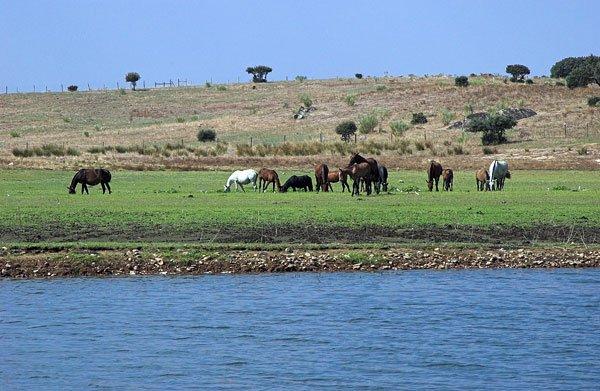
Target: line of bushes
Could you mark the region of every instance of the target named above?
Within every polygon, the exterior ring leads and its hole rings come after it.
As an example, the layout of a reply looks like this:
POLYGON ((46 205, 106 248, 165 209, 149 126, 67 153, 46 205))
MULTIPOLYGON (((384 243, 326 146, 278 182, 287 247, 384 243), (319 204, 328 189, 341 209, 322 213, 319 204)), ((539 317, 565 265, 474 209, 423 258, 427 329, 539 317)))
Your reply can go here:
POLYGON ((91 147, 86 151, 93 154, 106 154, 107 152, 124 153, 136 153, 141 155, 160 156, 168 157, 173 156, 189 156, 190 154, 198 156, 217 156, 225 154, 227 151, 227 145, 222 143, 218 143, 213 146, 206 148, 198 148, 187 146, 187 147, 180 143, 174 144, 168 143, 163 145, 155 144, 152 145, 112 146, 91 147))
POLYGON ((42 156, 46 157, 55 156, 78 156, 81 154, 77 149, 54 144, 47 144, 40 147, 24 148, 13 148, 12 152, 14 156, 21 157, 25 157, 42 156))
MULTIPOLYGON (((236 145, 236 155, 241 156, 305 156, 325 154, 344 156, 348 155, 356 149, 356 145, 344 142, 329 142, 325 143, 317 142, 307 142, 293 143, 288 142, 277 145, 267 144, 262 144, 251 146, 245 143, 236 145)), ((391 142, 384 142, 370 141, 360 144, 360 150, 369 154, 379 155, 384 151, 396 151, 400 154, 412 154, 412 150, 409 148, 410 142, 406 140, 398 140, 391 142)))

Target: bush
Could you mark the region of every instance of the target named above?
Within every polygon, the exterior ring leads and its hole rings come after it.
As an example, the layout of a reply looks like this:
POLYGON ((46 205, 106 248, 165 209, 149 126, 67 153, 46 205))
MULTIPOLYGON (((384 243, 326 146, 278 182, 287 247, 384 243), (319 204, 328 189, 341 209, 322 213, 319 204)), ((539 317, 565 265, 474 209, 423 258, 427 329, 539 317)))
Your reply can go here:
POLYGON ((443 109, 441 114, 442 116, 442 123, 446 126, 448 126, 455 118, 455 114, 447 109, 443 109))
POLYGON ((599 106, 600 100, 600 96, 592 96, 587 99, 587 102, 588 106, 594 107, 595 106, 599 106))
POLYGON ((345 102, 350 106, 354 106, 356 102, 356 95, 347 95, 344 99, 345 102))
POLYGON ((526 84, 530 85, 534 84, 533 80, 531 79, 527 79, 526 82, 526 84))
POLYGON ((379 123, 377 117, 374 113, 373 113, 362 116, 359 120, 359 131, 362 133, 367 134, 372 132, 378 124, 379 123))
POLYGON ((182 117, 177 117, 176 120, 177 123, 184 123, 185 121, 186 120, 182 117))
POLYGON ((71 147, 66 148, 55 144, 47 144, 40 147, 28 148, 24 149, 14 148, 12 152, 14 156, 24 157, 39 156, 43 156, 47 157, 54 156, 79 156, 80 152, 76 149, 71 147))
POLYGON ((393 133, 397 135, 401 135, 405 133, 410 127, 408 124, 401 120, 397 120, 390 123, 390 127, 393 133))
POLYGON ((562 77, 566 78, 566 85, 570 88, 584 87, 593 82, 600 85, 600 57, 592 55, 585 57, 568 57, 558 62, 551 68, 551 77, 562 77))
POLYGON ((295 80, 301 82, 306 81, 307 79, 307 77, 302 75, 299 75, 295 77, 295 80))
POLYGON ((216 140, 216 134, 215 130, 208 128, 203 128, 198 131, 197 137, 198 141, 205 142, 212 142, 216 140))
POLYGON ((588 150, 587 147, 584 146, 577 150, 578 155, 586 155, 588 154, 588 150))
POLYGON ((68 91, 73 92, 77 91, 78 90, 78 86, 76 85, 70 85, 67 87, 68 91))
POLYGON ((125 75, 125 81, 132 84, 132 90, 135 90, 136 85, 140 78, 140 75, 136 72, 130 72, 125 75))
POLYGON ((19 132, 17 131, 11 131, 10 134, 11 137, 16 138, 20 137, 21 136, 19 132))
POLYGON ((497 153, 497 150, 494 148, 487 147, 483 147, 483 149, 482 150, 484 155, 489 155, 497 153))
POLYGON ((455 78, 455 86, 466 87, 469 85, 469 80, 467 76, 460 76, 455 78))
POLYGON ((216 87, 217 91, 226 91, 227 89, 228 88, 224 85, 219 85, 216 87))
POLYGON ((355 76, 357 79, 362 79, 363 77, 364 76, 360 73, 356 73, 355 76))
POLYGON ((511 65, 507 65, 506 69, 506 73, 508 73, 512 75, 511 81, 516 82, 524 82, 524 77, 529 74, 530 74, 530 72, 529 68, 523 65, 519 64, 515 64, 511 65))
POLYGON ((313 102, 310 96, 311 95, 309 95, 305 93, 300 95, 299 99, 306 108, 311 107, 313 104, 313 102))
POLYGON ((415 142, 415 147, 418 151, 422 151, 425 150, 425 146, 422 142, 416 141, 415 142))
POLYGON ((258 65, 260 66, 250 67, 246 68, 246 72, 253 75, 252 81, 255 83, 262 83, 267 82, 267 74, 271 72, 272 72, 272 68, 262 65, 258 65))
POLYGON ((209 82, 206 82, 205 85, 206 88, 211 88, 212 86, 213 85, 209 82))
POLYGON ((417 113, 413 113, 412 115, 411 124, 415 125, 416 124, 424 124, 428 122, 426 116, 421 112, 417 113))
POLYGON ((376 91, 380 92, 384 92, 388 90, 388 87, 384 85, 380 85, 376 86, 376 91))
POLYGON ((349 143, 351 135, 355 133, 357 130, 357 128, 356 124, 352 121, 344 121, 336 126, 335 131, 336 133, 340 135, 342 140, 349 143))
POLYGON ((471 119, 467 125, 465 130, 469 132, 483 132, 482 139, 482 143, 485 145, 492 145, 506 143, 505 131, 513 127, 517 124, 516 120, 506 115, 498 114, 493 114, 491 115, 471 118, 471 119))

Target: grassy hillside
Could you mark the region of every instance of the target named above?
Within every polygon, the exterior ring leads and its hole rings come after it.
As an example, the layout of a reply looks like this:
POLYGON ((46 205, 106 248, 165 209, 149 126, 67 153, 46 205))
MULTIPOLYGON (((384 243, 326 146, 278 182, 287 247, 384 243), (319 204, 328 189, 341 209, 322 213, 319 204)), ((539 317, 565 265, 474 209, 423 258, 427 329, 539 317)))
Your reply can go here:
POLYGON ((586 96, 600 95, 600 87, 570 90, 550 79, 536 79, 533 85, 506 83, 499 77, 473 77, 468 88, 455 87, 453 77, 404 78, 319 80, 135 91, 101 91, 68 93, 12 94, 0 95, 0 164, 27 167, 72 167, 97 164, 128 168, 206 168, 207 164, 213 166, 236 166, 277 161, 273 159, 255 159, 262 156, 286 156, 279 162, 297 166, 328 156, 338 164, 351 148, 361 150, 368 154, 378 155, 391 166, 418 168, 428 157, 446 160, 456 167, 480 166, 484 154, 479 136, 448 128, 443 122, 461 120, 469 110, 492 111, 507 107, 522 107, 534 109, 539 115, 519 121, 518 127, 509 132, 510 143, 487 151, 490 155, 512 158, 521 168, 598 168, 598 143, 600 139, 600 109, 586 106, 586 96), (374 114, 379 123, 372 134, 359 134, 358 145, 342 146, 333 130, 340 121, 348 119, 357 121, 367 114, 374 114), (18 158, 13 155, 13 148, 30 149, 46 144, 75 149, 80 156, 68 157, 37 157, 18 158), (430 120, 427 124, 410 127, 402 136, 391 134, 390 123, 400 121, 409 124, 413 112, 423 112, 430 120), (199 127, 210 127, 217 131, 219 143, 218 147, 202 145, 195 139, 199 127), (303 119, 295 120, 292 112, 301 105, 301 96, 308 96, 316 109, 303 119), (320 156, 310 160, 306 156, 320 156))
MULTIPOLYGON (((111 247, 129 243, 189 243, 201 245, 216 245, 225 243, 282 244, 288 243, 321 244, 440 242, 503 245, 545 242, 596 244, 600 243, 600 208, 600 178, 587 172, 543 171, 514 171, 503 192, 476 192, 473 174, 457 173, 454 192, 426 192, 424 172, 391 172, 389 195, 353 197, 339 192, 339 184, 334 185, 334 193, 309 193, 299 192, 258 194, 253 191, 222 193, 228 172, 113 172, 113 194, 103 196, 98 186, 90 189, 91 195, 66 194, 72 172, 32 170, 2 170, 0 174, 0 196, 2 200, 0 211, 0 242, 7 244, 26 243, 79 245, 102 242, 111 247)), ((295 172, 280 170, 281 177, 286 178, 295 172)))

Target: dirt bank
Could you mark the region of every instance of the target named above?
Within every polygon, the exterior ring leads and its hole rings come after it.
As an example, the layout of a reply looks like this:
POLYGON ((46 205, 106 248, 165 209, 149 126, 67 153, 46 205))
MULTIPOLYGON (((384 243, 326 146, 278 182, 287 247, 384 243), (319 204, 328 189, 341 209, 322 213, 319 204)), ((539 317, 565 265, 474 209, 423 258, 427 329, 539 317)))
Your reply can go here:
POLYGON ((143 249, 93 251, 89 250, 60 250, 56 251, 42 250, 0 249, 0 277, 17 278, 36 278, 92 276, 147 275, 187 275, 245 273, 302 272, 369 271, 421 269, 531 268, 563 268, 600 267, 600 249, 548 248, 493 249, 435 248, 427 249, 396 248, 381 250, 297 250, 289 248, 281 251, 233 251, 229 250, 205 251, 179 249, 166 251, 143 249))

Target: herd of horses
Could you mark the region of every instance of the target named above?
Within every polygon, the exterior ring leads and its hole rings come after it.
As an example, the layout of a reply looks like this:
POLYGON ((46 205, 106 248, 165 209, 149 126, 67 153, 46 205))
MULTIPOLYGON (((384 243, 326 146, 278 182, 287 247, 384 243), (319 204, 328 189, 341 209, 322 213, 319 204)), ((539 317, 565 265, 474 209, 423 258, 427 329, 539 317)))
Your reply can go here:
MULTIPOLYGON (((330 171, 328 165, 324 163, 318 164, 314 170, 316 184, 314 190, 326 192, 333 191, 332 183, 340 182, 343 193, 346 189, 353 195, 359 196, 361 191, 366 191, 367 195, 388 191, 388 169, 373 158, 365 158, 357 153, 353 153, 347 166, 330 171), (353 179, 352 191, 348 183, 348 178, 353 179)), ((286 192, 291 189, 296 190, 313 191, 313 182, 309 175, 292 175, 282 186, 277 171, 271 169, 263 168, 258 172, 252 169, 236 171, 230 175, 224 187, 225 192, 230 192, 233 186, 244 191, 244 185, 252 184, 254 190, 264 192, 272 185, 272 191, 286 192)), ((476 172, 477 191, 503 190, 505 179, 511 177, 507 162, 495 160, 489 165, 489 170, 481 169, 476 172)), ((103 192, 112 192, 109 183, 111 179, 111 174, 107 169, 80 169, 74 176, 68 189, 70 194, 75 194, 77 184, 81 184, 81 193, 89 193, 88 186, 101 184, 103 192)), ((446 191, 453 191, 454 171, 448 168, 444 169, 440 163, 431 160, 427 170, 428 177, 426 181, 429 191, 439 190, 439 181, 442 177, 442 189, 446 191)))

